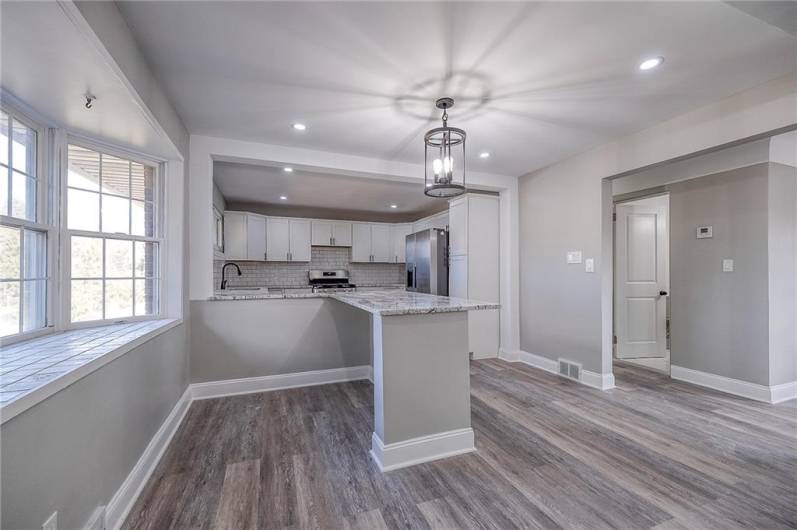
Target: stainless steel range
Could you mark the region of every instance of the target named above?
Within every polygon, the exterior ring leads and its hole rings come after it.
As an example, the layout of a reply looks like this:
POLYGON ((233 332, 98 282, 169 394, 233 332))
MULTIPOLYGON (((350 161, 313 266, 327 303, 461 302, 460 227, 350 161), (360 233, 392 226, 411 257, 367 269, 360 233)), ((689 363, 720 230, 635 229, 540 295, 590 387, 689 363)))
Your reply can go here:
POLYGON ((310 270, 308 273, 309 283, 312 288, 313 292, 351 292, 356 290, 356 285, 349 283, 349 274, 347 270, 340 269, 336 270, 310 270))

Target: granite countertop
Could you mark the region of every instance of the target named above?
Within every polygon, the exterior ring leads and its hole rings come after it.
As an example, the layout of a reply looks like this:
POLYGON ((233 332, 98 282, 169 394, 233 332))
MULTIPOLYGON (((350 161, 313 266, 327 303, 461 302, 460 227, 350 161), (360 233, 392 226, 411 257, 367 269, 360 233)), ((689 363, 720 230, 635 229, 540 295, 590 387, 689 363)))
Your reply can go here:
POLYGON ((373 287, 359 292, 315 293, 307 289, 285 289, 278 292, 269 292, 267 288, 257 292, 239 291, 235 294, 217 294, 208 299, 212 301, 279 299, 318 298, 331 298, 373 314, 386 316, 397 315, 437 313, 493 309, 499 308, 500 304, 411 292, 394 287, 373 287))
POLYGON ((499 308, 501 304, 420 293, 404 291, 384 290, 385 291, 363 292, 335 293, 328 296, 334 299, 376 315, 386 316, 397 315, 423 314, 493 309, 499 308))

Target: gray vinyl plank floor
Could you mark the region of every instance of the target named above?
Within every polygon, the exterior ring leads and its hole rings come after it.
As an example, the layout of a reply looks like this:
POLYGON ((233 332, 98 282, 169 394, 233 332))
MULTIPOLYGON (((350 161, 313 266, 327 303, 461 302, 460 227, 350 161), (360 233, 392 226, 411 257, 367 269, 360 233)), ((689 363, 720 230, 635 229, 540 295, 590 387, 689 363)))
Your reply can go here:
POLYGON ((472 419, 478 452, 382 474, 368 458, 372 428, 372 386, 365 381, 195 401, 124 524, 127 529, 206 528, 233 529, 272 528, 545 528, 622 529, 797 528, 797 401, 772 406, 678 382, 660 374, 623 363, 615 364, 616 389, 604 393, 521 364, 489 360, 471 363, 472 419))

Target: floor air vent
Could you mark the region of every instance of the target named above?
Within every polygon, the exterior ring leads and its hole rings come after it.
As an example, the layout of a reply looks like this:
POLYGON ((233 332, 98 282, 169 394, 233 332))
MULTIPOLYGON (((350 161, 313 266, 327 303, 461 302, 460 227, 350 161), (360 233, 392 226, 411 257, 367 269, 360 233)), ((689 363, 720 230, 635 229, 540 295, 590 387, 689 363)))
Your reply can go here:
POLYGON ((558 359, 559 367, 558 371, 560 375, 576 380, 580 380, 581 372, 581 364, 574 363, 563 359, 558 359))

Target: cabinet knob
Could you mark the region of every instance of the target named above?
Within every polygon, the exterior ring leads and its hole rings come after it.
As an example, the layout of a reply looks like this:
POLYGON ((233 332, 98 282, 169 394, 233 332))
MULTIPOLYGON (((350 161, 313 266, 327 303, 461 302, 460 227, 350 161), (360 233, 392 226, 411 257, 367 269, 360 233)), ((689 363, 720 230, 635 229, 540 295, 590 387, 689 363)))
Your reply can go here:
POLYGON ((662 296, 667 296, 669 292, 661 290, 663 291, 659 291, 659 295, 662 296))

